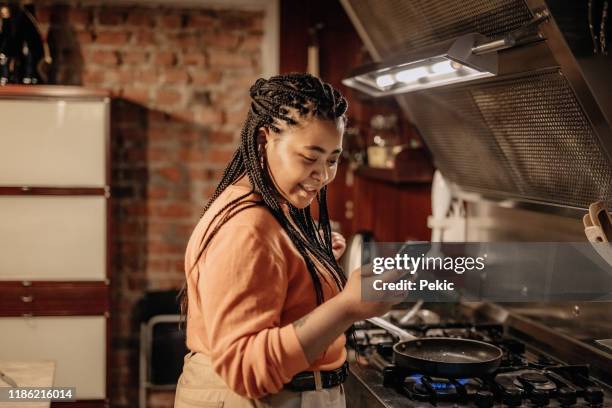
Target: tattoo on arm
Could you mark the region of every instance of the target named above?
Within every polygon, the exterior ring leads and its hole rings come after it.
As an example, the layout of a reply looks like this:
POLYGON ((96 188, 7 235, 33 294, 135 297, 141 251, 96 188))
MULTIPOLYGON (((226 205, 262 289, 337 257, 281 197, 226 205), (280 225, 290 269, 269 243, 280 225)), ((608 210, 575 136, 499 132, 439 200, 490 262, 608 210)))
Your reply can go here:
POLYGON ((293 322, 293 326, 296 328, 297 328, 305 324, 306 320, 309 318, 310 314, 310 313, 293 322))

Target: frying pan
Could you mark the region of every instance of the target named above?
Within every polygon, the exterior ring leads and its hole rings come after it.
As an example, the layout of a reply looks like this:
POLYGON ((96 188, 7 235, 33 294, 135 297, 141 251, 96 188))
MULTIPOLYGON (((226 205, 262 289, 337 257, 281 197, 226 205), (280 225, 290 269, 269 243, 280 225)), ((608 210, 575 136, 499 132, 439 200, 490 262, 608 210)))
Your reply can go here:
POLYGON ((394 361, 397 366, 414 371, 436 377, 461 378, 484 376, 493 372, 499 367, 503 353, 501 349, 493 345, 476 340, 439 337, 418 338, 382 318, 376 317, 366 320, 371 323, 386 330, 392 334, 400 338, 400 342, 394 345, 394 361))

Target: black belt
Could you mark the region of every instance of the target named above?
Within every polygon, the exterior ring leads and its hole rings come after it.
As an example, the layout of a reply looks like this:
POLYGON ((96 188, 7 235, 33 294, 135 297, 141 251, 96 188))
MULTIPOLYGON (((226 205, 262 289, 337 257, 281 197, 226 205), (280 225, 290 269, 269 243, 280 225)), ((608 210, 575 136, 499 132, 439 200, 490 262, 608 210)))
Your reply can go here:
POLYGON ((341 367, 334 370, 328 371, 311 372, 313 371, 299 373, 292 378, 291 382, 285 385, 285 388, 295 392, 312 391, 317 389, 317 381, 316 377, 318 372, 320 375, 320 388, 331 388, 339 385, 345 382, 348 376, 348 362, 345 362, 341 367))

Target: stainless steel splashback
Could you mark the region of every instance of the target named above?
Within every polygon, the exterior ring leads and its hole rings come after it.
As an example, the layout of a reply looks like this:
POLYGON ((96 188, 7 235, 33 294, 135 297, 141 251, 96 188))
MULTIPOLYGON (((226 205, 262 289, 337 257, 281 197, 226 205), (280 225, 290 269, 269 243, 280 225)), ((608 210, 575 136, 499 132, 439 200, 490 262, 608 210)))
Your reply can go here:
POLYGON ((520 27, 532 18, 534 10, 548 9, 552 18, 539 27, 544 39, 499 52, 499 76, 397 96, 410 121, 415 122, 431 151, 437 166, 457 190, 492 199, 535 204, 534 208, 585 209, 592 201, 603 200, 612 206, 612 134, 610 123, 612 116, 612 57, 593 54, 586 12, 587 2, 503 0, 428 1, 360 0, 341 0, 344 6, 374 58, 379 60, 472 32, 478 32, 493 38, 520 27))

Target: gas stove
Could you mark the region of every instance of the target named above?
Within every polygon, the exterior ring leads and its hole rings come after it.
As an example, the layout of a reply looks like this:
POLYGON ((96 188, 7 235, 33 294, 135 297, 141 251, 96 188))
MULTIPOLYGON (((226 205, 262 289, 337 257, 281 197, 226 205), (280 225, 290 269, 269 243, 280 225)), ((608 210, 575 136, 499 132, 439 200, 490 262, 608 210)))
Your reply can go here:
POLYGON ((501 324, 448 323, 429 325, 402 326, 417 337, 452 337, 478 340, 494 344, 503 350, 504 354, 499 368, 492 374, 484 377, 464 378, 437 378, 401 368, 393 363, 393 345, 399 340, 386 331, 375 327, 366 322, 358 322, 355 335, 349 342, 358 353, 360 363, 352 363, 352 371, 374 395, 382 407, 456 407, 467 406, 483 408, 494 407, 612 407, 612 389, 606 384, 597 380, 590 374, 588 365, 568 365, 541 351, 505 334, 501 324))

